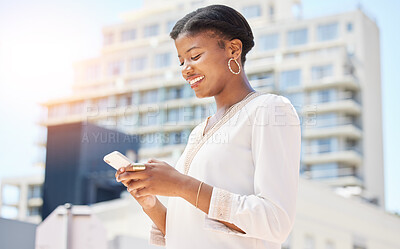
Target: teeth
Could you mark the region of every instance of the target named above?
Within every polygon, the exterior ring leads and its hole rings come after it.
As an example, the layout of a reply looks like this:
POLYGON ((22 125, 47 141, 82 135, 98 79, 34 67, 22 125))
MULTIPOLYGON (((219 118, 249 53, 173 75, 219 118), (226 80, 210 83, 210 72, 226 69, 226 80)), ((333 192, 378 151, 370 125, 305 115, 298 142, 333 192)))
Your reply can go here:
POLYGON ((201 76, 199 77, 198 77, 190 81, 189 82, 190 85, 192 85, 200 80, 201 80, 206 76, 201 76))

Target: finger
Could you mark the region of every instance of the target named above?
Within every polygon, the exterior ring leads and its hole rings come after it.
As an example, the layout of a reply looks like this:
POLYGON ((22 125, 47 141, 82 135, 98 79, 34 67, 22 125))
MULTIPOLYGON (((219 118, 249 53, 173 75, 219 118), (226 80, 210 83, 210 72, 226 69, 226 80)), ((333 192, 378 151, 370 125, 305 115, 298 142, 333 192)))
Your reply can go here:
POLYGON ((148 163, 159 163, 163 162, 163 161, 156 159, 152 158, 148 160, 148 163))
POLYGON ((121 181, 121 182, 125 187, 129 187, 128 186, 130 182, 130 181, 134 181, 132 180, 124 180, 126 181, 121 181))
POLYGON ((143 188, 147 185, 145 181, 131 181, 128 186, 127 188, 129 193, 130 192, 134 190, 139 190, 137 189, 143 188))
POLYGON ((121 174, 117 177, 117 181, 119 182, 127 180, 138 180, 147 178, 147 175, 139 171, 137 172, 126 172, 122 174, 121 174))

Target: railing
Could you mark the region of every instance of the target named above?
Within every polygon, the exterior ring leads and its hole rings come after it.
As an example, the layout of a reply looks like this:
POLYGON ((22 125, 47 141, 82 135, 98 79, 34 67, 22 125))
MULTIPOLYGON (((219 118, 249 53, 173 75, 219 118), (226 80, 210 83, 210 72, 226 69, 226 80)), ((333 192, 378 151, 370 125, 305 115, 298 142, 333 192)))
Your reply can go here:
POLYGON ((304 171, 303 174, 306 177, 312 179, 322 179, 337 178, 341 177, 352 176, 360 180, 363 180, 360 176, 356 174, 355 169, 351 168, 340 168, 338 169, 324 169, 312 170, 304 171))
POLYGON ((304 149, 304 154, 307 155, 316 155, 330 153, 345 152, 349 151, 353 151, 360 155, 362 155, 363 154, 361 149, 359 147, 355 146, 349 146, 344 148, 340 148, 340 149, 335 146, 332 146, 328 144, 324 144, 324 145, 317 146, 315 145, 309 146, 305 146, 304 149))

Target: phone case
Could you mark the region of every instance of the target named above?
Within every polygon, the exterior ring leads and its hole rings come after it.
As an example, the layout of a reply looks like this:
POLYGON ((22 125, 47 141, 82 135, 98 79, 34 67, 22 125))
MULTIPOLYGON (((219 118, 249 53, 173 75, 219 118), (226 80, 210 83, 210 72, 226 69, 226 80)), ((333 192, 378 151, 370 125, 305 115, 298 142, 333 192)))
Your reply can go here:
POLYGON ((106 155, 103 159, 105 162, 117 170, 122 167, 127 167, 125 166, 133 165, 136 170, 143 170, 145 169, 145 165, 140 163, 134 163, 129 159, 118 151, 114 151, 106 155))

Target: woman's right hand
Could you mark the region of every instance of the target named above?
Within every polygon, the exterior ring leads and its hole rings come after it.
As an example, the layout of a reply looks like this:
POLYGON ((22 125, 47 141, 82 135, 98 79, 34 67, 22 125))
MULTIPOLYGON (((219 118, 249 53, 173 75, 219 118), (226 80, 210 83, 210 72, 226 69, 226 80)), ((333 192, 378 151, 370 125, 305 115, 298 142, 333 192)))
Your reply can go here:
MULTIPOLYGON (((135 195, 138 189, 133 189, 130 193, 138 202, 141 205, 143 209, 149 209, 153 208, 156 204, 157 199, 155 195, 149 195, 137 197, 135 195)), ((117 171, 115 174, 116 179, 117 179, 119 175, 124 173, 126 172, 126 168, 123 167, 118 170, 117 171)), ((133 179, 131 180, 121 181, 122 184, 124 184, 124 186, 128 188, 131 181, 135 181, 133 179)))

